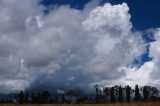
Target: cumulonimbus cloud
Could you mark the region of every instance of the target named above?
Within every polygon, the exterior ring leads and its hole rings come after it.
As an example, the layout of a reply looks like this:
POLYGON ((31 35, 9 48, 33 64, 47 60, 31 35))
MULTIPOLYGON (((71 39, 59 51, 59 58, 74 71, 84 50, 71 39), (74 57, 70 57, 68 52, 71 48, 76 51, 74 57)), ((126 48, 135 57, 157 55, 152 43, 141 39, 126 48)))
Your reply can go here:
MULTIPOLYGON (((107 3, 102 6, 98 6, 88 5, 82 10, 78 10, 71 8, 68 6, 60 6, 50 10, 49 14, 44 14, 45 7, 39 4, 39 0, 1 0, 0 3, 0 49, 0 91, 4 93, 16 92, 20 90, 42 88, 52 89, 53 88, 60 89, 72 87, 87 87, 94 83, 104 81, 115 81, 118 79, 126 78, 129 74, 125 69, 129 67, 135 59, 145 51, 145 44, 141 36, 141 32, 133 32, 132 30, 133 26, 130 20, 129 8, 126 3, 115 5, 107 3)), ((156 58, 152 61, 159 61, 156 53, 158 53, 158 41, 151 45, 151 55, 156 58), (155 51, 154 49, 156 45, 157 49, 155 51)), ((159 35, 155 32, 157 36, 159 35)), ((157 40, 159 40, 158 36, 157 40)))

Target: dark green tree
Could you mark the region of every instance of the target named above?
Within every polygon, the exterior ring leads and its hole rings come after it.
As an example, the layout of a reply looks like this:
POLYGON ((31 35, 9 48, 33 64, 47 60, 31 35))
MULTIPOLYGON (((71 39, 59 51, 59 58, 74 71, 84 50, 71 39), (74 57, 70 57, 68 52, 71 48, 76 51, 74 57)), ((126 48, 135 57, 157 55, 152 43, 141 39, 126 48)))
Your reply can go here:
POLYGON ((110 100, 113 104, 115 101, 115 91, 114 87, 111 87, 110 94, 110 100))
POLYGON ((42 104, 44 102, 42 97, 41 92, 38 92, 36 96, 34 98, 34 103, 38 104, 42 104))
POLYGON ((49 99, 49 98, 51 95, 49 91, 48 90, 44 90, 41 95, 41 97, 42 101, 40 102, 44 103, 48 103, 49 99))
POLYGON ((118 95, 119 102, 122 102, 123 100, 123 90, 121 86, 119 86, 119 88, 118 92, 119 96, 118 95))
POLYGON ((110 100, 110 95, 111 87, 105 87, 104 89, 103 87, 103 92, 105 97, 104 97, 107 101, 110 100))
POLYGON ((151 90, 150 86, 144 86, 143 89, 143 99, 144 101, 148 101, 150 93, 150 88, 151 90))
POLYGON ((25 97, 25 103, 26 103, 30 102, 28 101, 29 97, 28 92, 26 92, 25 97))
POLYGON ((21 91, 19 97, 19 103, 22 104, 24 103, 24 93, 25 92, 21 91))
POLYGON ((62 94, 61 101, 61 103, 65 103, 65 94, 62 94))
POLYGON ((139 88, 137 84, 135 87, 135 99, 134 97, 135 101, 140 101, 140 97, 141 99, 139 88))
POLYGON ((143 100, 146 101, 151 100, 155 100, 159 94, 159 90, 155 87, 148 86, 144 86, 143 89, 143 100))
POLYGON ((99 87, 100 86, 96 84, 95 86, 96 98, 95 99, 98 104, 100 100, 100 98, 99 87))
POLYGON ((122 102, 123 100, 123 90, 121 86, 115 85, 114 88, 115 89, 115 93, 116 97, 118 97, 119 102, 122 102))
POLYGON ((82 92, 81 89, 77 88, 70 90, 65 94, 70 97, 70 102, 77 102, 78 98, 81 97, 82 92), (74 97, 76 100, 77 101, 74 101, 74 97))
POLYGON ((131 88, 128 84, 126 87, 126 96, 127 102, 130 102, 130 100, 131 88))
POLYGON ((149 99, 152 101, 157 101, 159 99, 156 97, 159 97, 159 91, 156 87, 152 87, 151 90, 151 95, 149 99))
POLYGON ((110 94, 110 88, 109 87, 105 87, 103 90, 103 92, 107 98, 110 94))
POLYGON ((34 93, 32 91, 31 98, 31 103, 34 103, 35 101, 34 93))

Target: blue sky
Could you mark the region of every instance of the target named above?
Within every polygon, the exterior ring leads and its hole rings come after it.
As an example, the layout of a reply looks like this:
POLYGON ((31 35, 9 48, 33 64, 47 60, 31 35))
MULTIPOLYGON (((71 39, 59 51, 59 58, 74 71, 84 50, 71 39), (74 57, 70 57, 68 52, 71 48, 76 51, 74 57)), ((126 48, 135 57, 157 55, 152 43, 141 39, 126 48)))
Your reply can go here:
MULTIPOLYGON (((135 29, 140 30, 145 30, 152 27, 153 28, 159 27, 160 25, 160 20, 159 22, 160 16, 160 1, 158 0, 101 0, 100 5, 104 5, 103 4, 108 2, 115 5, 115 4, 119 4, 125 2, 127 3, 130 9, 129 12, 131 15, 131 21, 135 29)), ((92 0, 44 0, 42 1, 46 6, 51 5, 62 5, 67 4, 69 5, 73 8, 79 9, 83 9, 84 5, 92 0)))

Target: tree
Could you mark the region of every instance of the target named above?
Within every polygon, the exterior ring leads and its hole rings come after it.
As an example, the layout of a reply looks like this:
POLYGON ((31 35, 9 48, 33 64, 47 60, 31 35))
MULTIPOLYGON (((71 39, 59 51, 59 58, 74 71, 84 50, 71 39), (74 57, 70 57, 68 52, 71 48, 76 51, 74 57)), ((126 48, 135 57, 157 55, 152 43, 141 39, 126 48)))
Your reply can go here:
POLYGON ((130 102, 130 98, 131 88, 128 84, 126 87, 126 97, 128 102, 130 102))
POLYGON ((143 91, 143 100, 145 101, 152 100, 152 101, 156 100, 159 94, 159 90, 155 87, 148 86, 144 86, 144 87, 140 89, 143 91))
POLYGON ((20 104, 23 104, 24 102, 24 92, 22 90, 20 93, 19 100, 20 104))
POLYGON ((138 85, 136 85, 135 88, 135 99, 134 97, 135 101, 140 101, 140 94, 138 85))
POLYGON ((151 87, 149 86, 144 86, 143 89, 143 97, 144 101, 147 101, 149 98, 151 87))
POLYGON ((121 86, 119 86, 119 91, 118 89, 119 93, 118 91, 119 97, 118 95, 119 101, 120 102, 124 101, 123 100, 123 90, 121 86))
POLYGON ((76 98, 76 103, 79 96, 80 97, 82 93, 80 89, 76 88, 76 89, 69 90, 66 94, 69 96, 70 96, 71 101, 73 102, 73 98, 76 98))
POLYGON ((61 101, 61 103, 65 103, 65 96, 66 95, 62 94, 61 101))
POLYGON ((156 87, 152 87, 152 96, 159 96, 159 91, 156 87))
POLYGON ((28 97, 29 99, 28 95, 28 92, 26 92, 25 97, 25 102, 28 103, 28 97))
POLYGON ((35 101, 34 93, 32 91, 31 98, 31 103, 34 103, 35 101))
POLYGON ((43 104, 44 103, 48 103, 49 99, 50 95, 51 96, 49 91, 45 90, 44 90, 41 95, 42 99, 43 104))
POLYGON ((110 100, 113 104, 115 101, 115 92, 114 87, 111 87, 110 94, 110 100))
POLYGON ((158 100, 159 92, 159 91, 156 87, 152 87, 151 90, 151 95, 149 99, 153 101, 157 101, 158 100))
POLYGON ((95 86, 96 98, 95 98, 97 103, 99 103, 100 96, 99 89, 99 85, 96 84, 95 86))
POLYGON ((123 88, 120 86, 116 85, 115 87, 114 85, 115 94, 118 98, 119 102, 122 102, 123 100, 123 88))
POLYGON ((105 87, 103 90, 103 92, 107 98, 110 96, 110 88, 109 87, 105 87))

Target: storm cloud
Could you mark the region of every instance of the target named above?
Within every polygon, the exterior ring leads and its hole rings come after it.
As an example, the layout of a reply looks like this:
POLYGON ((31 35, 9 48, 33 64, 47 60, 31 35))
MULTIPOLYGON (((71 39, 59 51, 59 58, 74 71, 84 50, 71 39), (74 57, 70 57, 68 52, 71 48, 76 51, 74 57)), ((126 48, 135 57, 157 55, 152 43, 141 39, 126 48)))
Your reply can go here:
POLYGON ((147 44, 143 41, 141 32, 132 30, 133 26, 130 20, 131 16, 129 13, 129 8, 126 3, 115 5, 107 3, 102 6, 98 6, 96 2, 93 2, 86 5, 83 10, 77 10, 67 5, 63 5, 58 7, 54 7, 48 14, 43 13, 46 7, 39 4, 39 0, 1 0, 0 3, 0 92, 7 93, 16 92, 20 90, 31 89, 61 89, 75 87, 85 88, 94 86, 91 86, 96 83, 109 84, 117 84, 121 83, 126 84, 135 84, 139 77, 146 72, 145 80, 139 81, 140 84, 147 84, 154 80, 158 81, 155 85, 160 81, 156 76, 159 71, 159 57, 160 33, 159 29, 153 29, 152 31, 155 35, 156 41, 151 43, 149 54, 154 60, 147 62, 139 68, 133 66, 133 61, 145 52, 145 48, 147 44))

